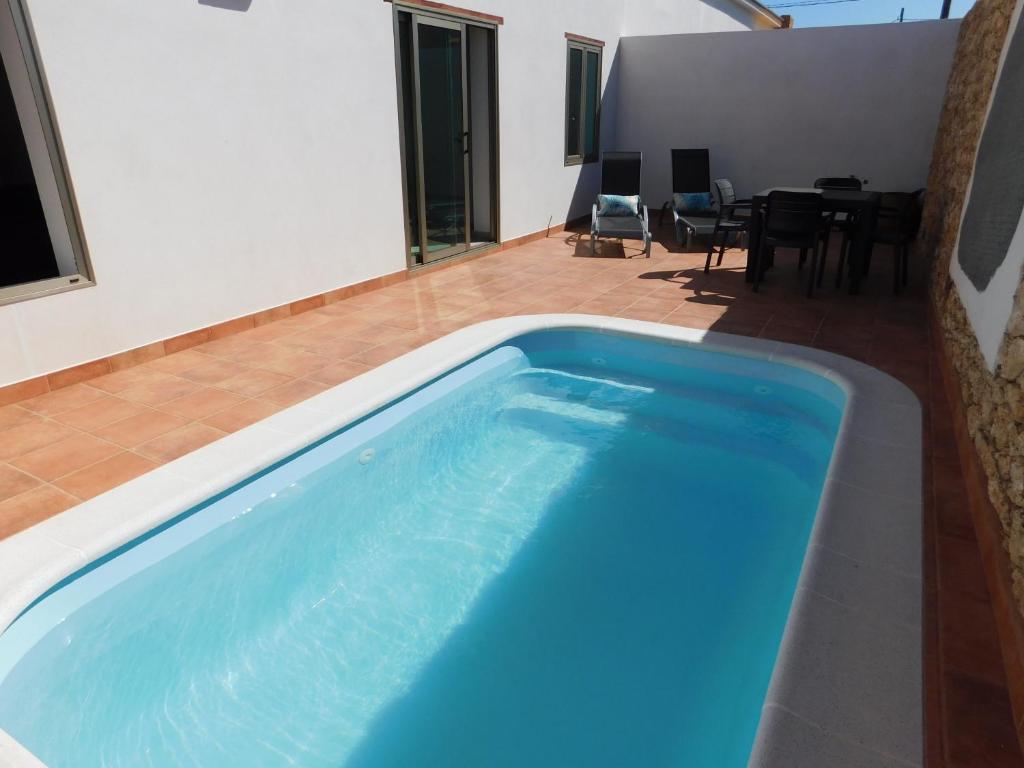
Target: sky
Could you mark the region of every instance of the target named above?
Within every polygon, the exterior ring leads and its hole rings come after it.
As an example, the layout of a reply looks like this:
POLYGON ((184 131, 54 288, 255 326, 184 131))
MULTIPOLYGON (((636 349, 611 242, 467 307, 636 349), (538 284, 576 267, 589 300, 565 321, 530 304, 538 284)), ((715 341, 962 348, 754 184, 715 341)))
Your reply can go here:
MULTIPOLYGON (((904 17, 905 21, 915 20, 938 19, 943 0, 826 0, 760 0, 777 13, 793 15, 795 27, 811 27, 836 25, 890 23, 897 19, 901 8, 905 8, 904 17), (813 3, 818 4, 810 5, 792 5, 796 3, 813 3), (783 5, 790 5, 793 7, 779 7, 783 5)), ((960 18, 972 7, 974 0, 953 0, 951 8, 951 18, 960 18)))

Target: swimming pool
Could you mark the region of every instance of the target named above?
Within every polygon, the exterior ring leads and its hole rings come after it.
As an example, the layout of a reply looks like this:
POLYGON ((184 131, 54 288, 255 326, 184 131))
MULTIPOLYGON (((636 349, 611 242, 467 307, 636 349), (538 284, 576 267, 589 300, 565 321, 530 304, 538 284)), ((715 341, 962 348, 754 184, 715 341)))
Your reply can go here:
POLYGON ((204 502, 80 570, 39 596, 0 637, 0 727, 52 768, 65 766, 280 765, 315 766, 442 765, 747 765, 850 393, 834 379, 786 362, 575 327, 512 335, 445 374, 204 502))

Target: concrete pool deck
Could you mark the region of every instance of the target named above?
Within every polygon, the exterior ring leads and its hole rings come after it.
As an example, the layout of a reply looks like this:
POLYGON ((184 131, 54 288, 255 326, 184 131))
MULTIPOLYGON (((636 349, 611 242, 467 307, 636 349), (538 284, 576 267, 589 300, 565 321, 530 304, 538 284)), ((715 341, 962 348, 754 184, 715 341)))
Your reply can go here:
POLYGON ((416 345, 478 320, 525 312, 594 312, 795 342, 857 358, 894 375, 917 393, 925 408, 925 637, 926 765, 1020 765, 993 620, 952 433, 951 417, 932 354, 922 291, 892 297, 888 254, 881 248, 863 295, 852 297, 826 289, 810 301, 803 298, 792 259, 781 260, 760 294, 752 294, 742 280, 743 251, 728 251, 723 265, 703 275, 703 254, 680 253, 665 229, 650 259, 623 259, 620 246, 605 243, 597 258, 590 258, 586 239, 569 232, 490 255, 205 344, 157 360, 0 409, 0 536, 8 535, 369 368, 416 345))

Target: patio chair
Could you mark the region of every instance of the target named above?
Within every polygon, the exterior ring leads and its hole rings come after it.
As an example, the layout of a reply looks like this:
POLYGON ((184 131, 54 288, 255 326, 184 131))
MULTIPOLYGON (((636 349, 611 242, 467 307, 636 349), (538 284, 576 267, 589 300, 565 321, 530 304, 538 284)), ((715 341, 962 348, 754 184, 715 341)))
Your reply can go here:
MULTIPOLYGON (((830 236, 833 229, 841 233, 842 237, 840 248, 840 263, 844 262, 851 240, 851 236, 857 224, 854 216, 843 212, 833 214, 833 224, 826 236, 825 245, 825 253, 828 253, 830 246, 830 236)), ((858 178, 852 175, 847 177, 823 177, 815 180, 814 185, 816 189, 859 191, 863 190, 863 182, 858 178)), ((835 287, 839 287, 841 280, 841 270, 835 287)))
POLYGON ((640 196, 641 188, 642 152, 607 151, 602 154, 601 191, 592 209, 591 252, 595 255, 597 238, 605 237, 644 241, 645 256, 650 258, 652 238, 650 231, 647 206, 643 204, 640 196))
MULTIPOLYGON (((882 194, 872 239, 873 243, 893 246, 894 253, 894 266, 893 287, 894 293, 899 294, 901 286, 907 286, 909 274, 909 247, 916 237, 921 223, 921 204, 924 193, 923 188, 910 193, 891 192, 882 194)), ((840 254, 840 280, 842 275, 842 264, 843 254, 840 254)))
POLYGON ((740 236, 749 231, 751 200, 737 200, 734 189, 730 180, 723 178, 714 180, 713 184, 717 193, 718 205, 718 213, 710 239, 704 272, 709 273, 713 253, 716 247, 720 246, 716 266, 721 266, 727 242, 731 233, 740 236))
POLYGON ((713 208, 713 200, 711 192, 709 150, 705 148, 695 149, 671 149, 673 199, 664 203, 660 211, 659 224, 664 224, 665 215, 671 208, 677 241, 689 250, 694 235, 703 236, 713 234, 717 213, 713 208))
POLYGON ((831 224, 831 218, 824 215, 821 193, 776 190, 769 193, 766 207, 762 214, 761 235, 756 255, 753 291, 758 292, 766 254, 778 247, 795 248, 800 250, 800 265, 804 262, 807 251, 812 252, 811 271, 808 282, 807 296, 812 297, 818 269, 824 269, 824 255, 819 259, 819 251, 827 229, 831 224))

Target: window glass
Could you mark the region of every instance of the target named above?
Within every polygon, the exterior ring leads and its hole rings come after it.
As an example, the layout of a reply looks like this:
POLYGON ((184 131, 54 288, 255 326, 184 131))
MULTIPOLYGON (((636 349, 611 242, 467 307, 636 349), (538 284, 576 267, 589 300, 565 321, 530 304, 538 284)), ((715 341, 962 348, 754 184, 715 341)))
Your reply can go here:
POLYGON ((594 157, 597 151, 597 138, 598 116, 600 101, 600 71, 599 54, 589 50, 586 54, 586 84, 585 101, 586 105, 584 131, 584 139, 583 150, 585 158, 589 159, 594 157))
POLYGON ((77 227, 78 221, 51 117, 41 72, 37 64, 21 2, 0 3, 0 305, 90 284, 82 240, 77 227))
POLYGON ((596 160, 599 152, 601 81, 601 48, 571 39, 568 45, 566 82, 566 119, 565 164, 577 164, 596 160))
POLYGON ((6 287, 60 276, 60 271, 50 238, 23 132, 18 116, 6 69, 2 67, 3 78, 0 82, 0 229, 4 234, 6 258, 0 259, 0 286, 6 287))
POLYGON ((581 139, 580 125, 581 121, 583 66, 583 50, 576 48, 570 48, 568 63, 568 81, 566 131, 566 156, 573 157, 580 155, 581 139))

